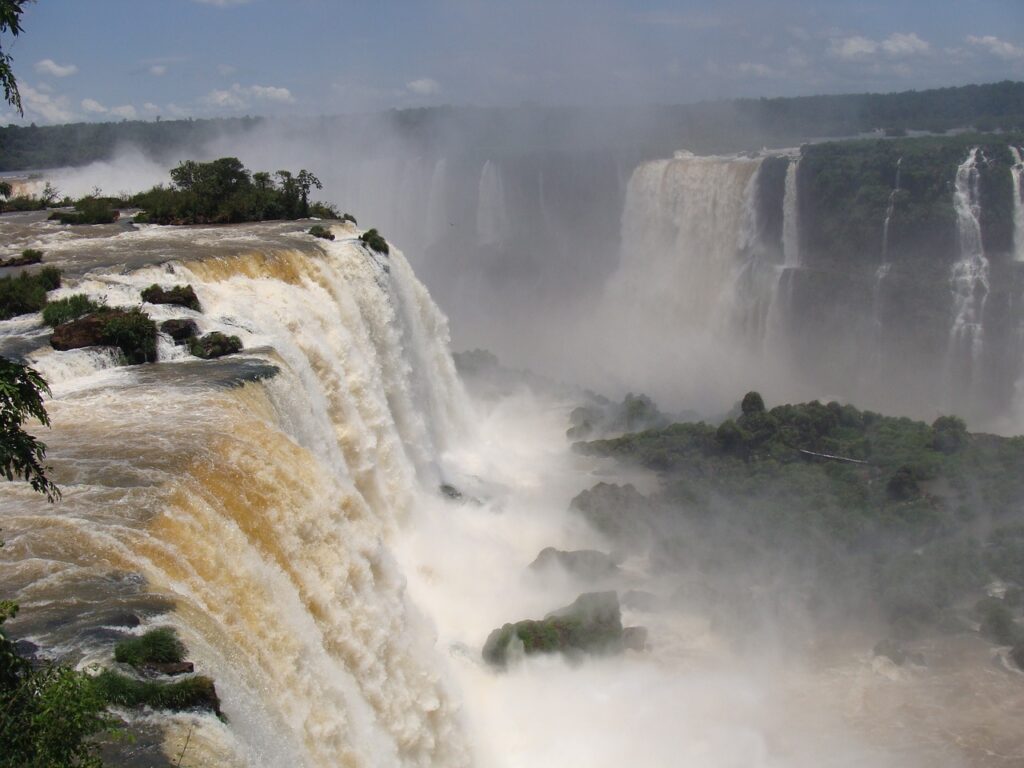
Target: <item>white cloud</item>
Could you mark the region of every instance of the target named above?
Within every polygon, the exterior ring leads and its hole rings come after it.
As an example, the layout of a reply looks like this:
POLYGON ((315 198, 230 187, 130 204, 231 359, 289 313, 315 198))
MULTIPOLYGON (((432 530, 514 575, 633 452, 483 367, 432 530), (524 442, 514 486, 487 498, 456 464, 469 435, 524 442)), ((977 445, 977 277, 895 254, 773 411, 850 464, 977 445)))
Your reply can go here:
POLYGON ((123 105, 121 106, 113 107, 109 109, 110 114, 126 119, 132 120, 136 119, 138 114, 136 108, 131 105, 123 105))
POLYGON ((999 58, 1010 61, 1024 59, 1024 47, 1019 46, 991 35, 983 36, 968 35, 966 41, 971 45, 983 48, 993 55, 999 58))
POLYGON ((831 39, 828 53, 835 58, 847 61, 863 60, 879 54, 894 58, 924 54, 929 52, 930 44, 915 33, 894 33, 883 40, 877 41, 859 35, 831 39))
POLYGON ((96 100, 91 98, 86 98, 81 101, 81 106, 83 110, 89 113, 100 114, 105 113, 109 110, 106 107, 96 100))
POLYGON ((930 48, 929 44, 915 33, 894 33, 881 42, 881 48, 888 54, 892 56, 907 56, 927 53, 930 48))
POLYGON ((78 70, 77 66, 73 64, 61 65, 50 59, 43 59, 35 64, 35 70, 39 73, 61 78, 76 74, 78 70))
POLYGON ((406 87, 411 93, 422 96, 427 96, 436 94, 440 92, 441 88, 440 84, 436 81, 430 78, 420 78, 407 83, 406 87))
POLYGON ((227 109, 240 110, 246 108, 253 100, 258 101, 281 103, 293 103, 295 99, 287 88, 282 87, 255 85, 245 86, 235 83, 228 89, 216 89, 207 94, 202 101, 209 106, 227 109))
POLYGON ((149 67, 150 74, 158 77, 162 76, 166 74, 168 70, 167 66, 163 64, 155 64, 149 67))
POLYGON ((38 119, 50 123, 63 123, 71 121, 75 116, 74 112, 70 109, 66 97, 47 94, 27 84, 21 83, 20 88, 24 111, 30 119, 38 119))
POLYGON ((143 104, 143 109, 148 112, 155 113, 161 111, 158 105, 151 102, 147 102, 143 104))

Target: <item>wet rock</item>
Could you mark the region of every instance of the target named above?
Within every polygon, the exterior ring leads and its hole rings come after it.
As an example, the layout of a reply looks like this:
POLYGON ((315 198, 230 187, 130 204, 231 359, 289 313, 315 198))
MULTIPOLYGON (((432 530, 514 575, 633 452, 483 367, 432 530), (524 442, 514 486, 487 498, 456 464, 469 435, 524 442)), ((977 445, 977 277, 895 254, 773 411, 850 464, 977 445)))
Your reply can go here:
POLYGON ((553 547, 547 547, 539 553, 536 559, 529 565, 532 570, 545 570, 555 567, 559 567, 571 574, 580 578, 589 580, 605 578, 616 575, 620 572, 618 567, 612 556, 596 550, 584 550, 566 551, 557 549, 553 547))
POLYGON ((56 327, 50 341, 52 347, 59 351, 64 351, 92 346, 101 346, 105 344, 104 338, 105 318, 109 313, 104 315, 98 314, 89 315, 56 327))
POLYGON ((1009 654, 1012 661, 1022 670, 1024 670, 1024 641, 1020 641, 1012 649, 1009 654))
POLYGON ((160 330, 172 338, 175 343, 179 345, 186 343, 191 339, 197 337, 199 333, 197 324, 193 320, 187 319, 171 319, 163 322, 160 326, 160 330))
POLYGON ((641 626, 625 627, 622 634, 622 640, 623 648, 638 651, 642 651, 646 650, 647 644, 648 632, 647 628, 641 626))
MULTIPOLYGON (((608 654, 621 652, 626 646, 618 599, 615 591, 582 594, 570 605, 550 613, 541 620, 526 620, 511 624, 506 624, 492 632, 485 643, 482 654, 485 661, 497 667, 505 667, 514 656, 544 653, 562 653, 571 658, 578 659, 587 654, 608 654)), ((629 638, 630 647, 636 646, 641 639, 639 628, 632 628, 629 638)))
POLYGON ((193 338, 189 343, 189 350, 194 356, 204 359, 213 359, 232 354, 242 351, 243 347, 240 340, 236 335, 228 336, 220 332, 215 331, 198 338, 193 338))
POLYGON ((440 485, 439 489, 442 494, 447 497, 454 500, 459 500, 463 499, 463 493, 455 487, 446 483, 440 485))
POLYGON ((166 290, 155 284, 141 291, 143 301, 153 304, 165 304, 181 306, 200 312, 201 306, 191 285, 180 285, 166 290))
POLYGON ((181 661, 179 662, 167 662, 163 663, 153 662, 146 663, 142 665, 141 669, 144 673, 152 675, 174 676, 186 674, 192 674, 194 671, 194 664, 190 661, 181 661))
POLYGON ((18 655, 32 662, 37 660, 37 655, 40 650, 39 646, 27 640, 22 639, 14 642, 14 647, 18 655))

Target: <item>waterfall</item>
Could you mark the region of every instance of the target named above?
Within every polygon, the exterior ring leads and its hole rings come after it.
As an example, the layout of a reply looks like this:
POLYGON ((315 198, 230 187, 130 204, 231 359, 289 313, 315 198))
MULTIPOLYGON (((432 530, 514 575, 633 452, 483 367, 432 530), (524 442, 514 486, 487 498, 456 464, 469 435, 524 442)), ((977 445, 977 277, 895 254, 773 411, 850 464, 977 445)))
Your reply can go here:
POLYGON ((1024 262, 1024 202, 1022 202, 1022 186, 1024 186, 1024 161, 1019 147, 1010 146, 1013 162, 1011 169, 1013 188, 1013 199, 1014 207, 1013 212, 1014 234, 1013 244, 1015 261, 1024 262))
POLYGON ((958 167, 955 179, 953 202, 956 218, 960 256, 952 268, 950 280, 952 292, 953 320, 950 336, 950 350, 947 360, 949 378, 953 387, 954 402, 958 402, 961 394, 969 392, 984 340, 983 314, 989 290, 989 263, 984 253, 980 222, 980 198, 978 161, 980 153, 979 148, 972 148, 966 160, 958 167))
POLYGON ((883 226, 882 253, 882 260, 883 264, 888 264, 889 242, 889 238, 890 226, 894 211, 896 197, 900 189, 902 156, 897 161, 894 187, 890 193, 883 226))
POLYGON ((494 245, 503 242, 509 234, 509 225, 506 206, 504 184, 497 164, 487 159, 482 169, 478 188, 477 209, 477 231, 480 243, 487 245, 494 245))
MULTIPOLYGON (((465 430, 464 397, 447 348, 447 323, 396 248, 388 258, 365 250, 347 228, 335 227, 337 242, 312 244, 299 232, 272 237, 284 224, 220 230, 149 228, 104 241, 127 255, 144 243, 179 260, 137 270, 94 270, 61 290, 119 304, 150 284, 191 283, 203 306, 202 314, 171 306, 146 307, 154 319, 190 316, 202 329, 239 334, 248 352, 216 361, 192 360, 113 369, 109 355, 88 351, 61 354, 43 348, 29 357, 53 379, 55 398, 47 404, 55 427, 45 435, 55 479, 64 490, 64 501, 51 507, 14 485, 0 499, 6 546, 0 576, 28 619, 38 617, 36 640, 47 647, 77 648, 87 662, 109 660, 110 646, 74 635, 67 617, 96 616, 112 607, 151 615, 157 605, 174 607, 154 623, 176 625, 200 671, 214 676, 231 726, 200 716, 188 759, 197 764, 283 766, 461 766, 470 763, 469 748, 428 629, 406 595, 406 579, 389 550, 422 490, 437 488, 444 449, 465 430), (202 259, 189 241, 204 243, 202 259), (293 248, 262 245, 291 240, 293 248), (234 236, 245 249, 224 246, 234 236)), ((53 244, 54 259, 90 253, 87 238, 53 244)), ((166 728, 188 727, 171 717, 166 728)))
POLYGON ((800 266, 798 189, 797 185, 799 158, 791 159, 786 171, 784 199, 783 204, 783 237, 784 265, 788 268, 800 266))

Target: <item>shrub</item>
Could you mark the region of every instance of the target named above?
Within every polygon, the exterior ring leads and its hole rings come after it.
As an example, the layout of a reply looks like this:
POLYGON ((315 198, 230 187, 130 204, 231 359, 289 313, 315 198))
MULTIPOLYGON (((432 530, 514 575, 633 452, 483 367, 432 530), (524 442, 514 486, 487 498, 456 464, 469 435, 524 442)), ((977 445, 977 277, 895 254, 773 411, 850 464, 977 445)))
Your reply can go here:
POLYGON ((308 230, 308 234, 312 235, 315 237, 332 241, 335 241, 335 235, 328 229, 320 225, 314 225, 308 230))
POLYGON ((137 667, 151 663, 160 664, 181 662, 187 650, 177 637, 173 628, 167 627, 162 627, 148 631, 141 636, 127 639, 116 644, 114 653, 115 661, 137 667))
POLYGON ((324 219, 339 219, 339 213, 336 207, 331 204, 320 202, 316 202, 311 205, 309 211, 309 216, 324 219))
POLYGON ((200 338, 192 338, 189 342, 189 351, 195 356, 204 359, 214 359, 225 355, 237 353, 244 348, 238 336, 228 336, 220 332, 214 331, 200 338))
POLYGON ((80 199, 75 204, 75 211, 55 212, 48 218, 59 221, 63 224, 74 225, 110 224, 117 220, 119 212, 112 207, 109 199, 89 196, 80 199))
POLYGON ((47 206, 45 201, 34 197, 24 195, 20 195, 3 202, 2 211, 11 212, 21 212, 45 210, 47 206))
POLYGON ((43 309, 43 320, 47 325, 54 327, 73 320, 100 309, 100 305, 95 304, 84 294, 77 294, 48 303, 43 309))
POLYGON ((757 391, 747 392, 741 403, 741 410, 744 415, 751 415, 757 413, 761 413, 765 411, 765 405, 762 397, 757 391))
POLYGON ((388 244, 383 236, 375 228, 367 231, 359 238, 368 248, 374 251, 388 255, 390 251, 388 244))
POLYGON ((934 449, 946 454, 953 454, 965 447, 969 439, 965 422, 956 416, 940 416, 932 424, 933 437, 931 445, 934 449))
POLYGON ((5 320, 16 316, 39 311, 46 305, 46 292, 60 287, 60 271, 52 267, 46 267, 36 273, 23 272, 15 276, 0 278, 0 320, 5 320))
POLYGON ((103 341, 107 344, 119 347, 129 362, 133 363, 156 362, 156 348, 157 328, 154 322, 137 307, 125 312, 112 313, 103 325, 103 341))
POLYGON ((354 225, 358 225, 356 218, 352 214, 345 212, 347 213, 342 214, 341 219, 344 222, 349 222, 354 225))
POLYGON ((201 306, 191 285, 180 285, 166 290, 155 284, 143 290, 141 294, 143 301, 154 304, 166 304, 182 306, 198 312, 201 311, 201 306))

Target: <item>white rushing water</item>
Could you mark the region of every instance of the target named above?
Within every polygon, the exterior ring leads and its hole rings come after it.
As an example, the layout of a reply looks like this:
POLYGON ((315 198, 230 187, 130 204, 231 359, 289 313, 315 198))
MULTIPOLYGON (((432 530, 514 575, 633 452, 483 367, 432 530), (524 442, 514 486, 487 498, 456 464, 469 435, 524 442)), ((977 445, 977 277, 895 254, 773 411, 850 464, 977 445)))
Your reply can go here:
POLYGON ((894 212, 896 198, 900 190, 901 176, 902 156, 897 160, 896 167, 896 172, 894 185, 889 197, 883 227, 882 250, 882 258, 883 264, 888 263, 889 249, 889 237, 890 227, 894 212))
MULTIPOLYGON (((466 431, 465 401, 447 349, 447 324, 398 250, 385 257, 367 251, 339 226, 339 241, 311 249, 301 234, 294 249, 209 257, 128 271, 96 271, 61 292, 83 292, 114 305, 138 300, 139 291, 150 284, 193 284, 203 306, 202 314, 176 307, 146 307, 155 318, 191 316, 202 329, 238 334, 252 353, 281 370, 270 380, 226 388, 217 386, 217 371, 245 370, 239 361, 112 369, 113 356, 88 349, 64 354, 43 350, 32 358, 54 385, 50 460, 66 498, 52 508, 13 486, 0 499, 0 515, 7 541, 0 573, 30 617, 90 594, 88 585, 120 570, 137 574, 148 593, 174 603, 172 623, 178 625, 200 670, 214 676, 231 724, 227 732, 213 719, 201 720, 192 759, 256 766, 455 766, 468 764, 471 755, 427 628, 405 596, 405 582, 388 547, 424 489, 436 489, 443 471, 439 461, 447 444, 466 431)), ((119 247, 165 235, 152 228, 125 237, 119 247)), ((86 660, 109 660, 110 647, 85 645, 86 660)), ((218 230, 192 231, 197 240, 208 234, 215 244, 218 230)), ((192 255, 168 238, 165 246, 192 255)), ((56 639, 38 635, 37 640, 52 647, 56 639)))
POLYGON ((783 207, 783 239, 784 265, 788 268, 800 266, 798 188, 797 184, 799 163, 799 158, 790 159, 786 174, 783 207))
POLYGON ((1022 157, 1020 148, 1013 146, 1009 146, 1013 161, 1011 168, 1011 174, 1013 185, 1013 213, 1014 235, 1013 243, 1015 260, 1019 262, 1024 261, 1024 199, 1024 161, 1022 157))
POLYGON ((959 248, 959 258, 953 266, 950 280, 953 300, 953 321, 950 333, 950 365, 973 367, 981 353, 984 341, 983 314, 989 291, 989 263, 984 252, 980 221, 980 177, 978 168, 979 148, 972 148, 966 160, 959 166, 956 174, 953 201, 956 217, 959 248))
POLYGON ((478 190, 476 223, 479 242, 485 245, 493 245, 503 242, 509 235, 510 227, 506 205, 504 184, 499 167, 494 161, 487 160, 482 167, 478 190))

